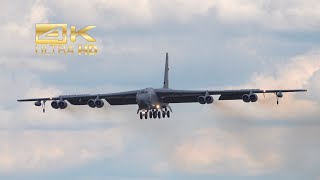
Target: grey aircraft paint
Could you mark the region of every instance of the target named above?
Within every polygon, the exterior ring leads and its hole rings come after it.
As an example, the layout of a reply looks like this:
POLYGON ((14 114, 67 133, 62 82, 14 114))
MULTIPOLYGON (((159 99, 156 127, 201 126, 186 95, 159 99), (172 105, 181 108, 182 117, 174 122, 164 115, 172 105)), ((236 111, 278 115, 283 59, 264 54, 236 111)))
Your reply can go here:
POLYGON ((247 103, 252 102, 256 102, 259 97, 255 94, 264 93, 275 93, 277 105, 279 102, 279 98, 283 98, 283 93, 290 92, 303 92, 308 90, 302 89, 280 90, 243 89, 237 90, 179 90, 169 89, 169 60, 168 53, 166 53, 166 57, 164 75, 163 88, 156 89, 152 88, 147 88, 138 90, 121 92, 116 93, 98 94, 72 95, 61 95, 57 97, 42 98, 22 99, 18 100, 19 102, 34 101, 36 106, 43 106, 43 112, 45 112, 45 103, 50 100, 52 108, 57 109, 65 109, 68 105, 67 101, 72 105, 87 105, 92 108, 100 108, 104 106, 104 102, 103 99, 111 105, 124 105, 137 104, 138 106, 137 114, 140 113, 140 119, 170 117, 171 108, 168 104, 173 103, 188 103, 197 102, 201 104, 210 104, 214 101, 211 95, 220 95, 219 100, 242 100, 247 103))

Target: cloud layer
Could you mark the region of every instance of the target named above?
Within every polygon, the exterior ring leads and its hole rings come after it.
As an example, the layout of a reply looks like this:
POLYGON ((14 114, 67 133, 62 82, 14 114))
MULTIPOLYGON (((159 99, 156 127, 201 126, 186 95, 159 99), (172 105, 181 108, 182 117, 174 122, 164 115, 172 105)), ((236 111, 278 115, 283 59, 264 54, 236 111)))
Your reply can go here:
POLYGON ((2 5, 0 22, 5 25, 0 31, 3 36, 3 42, 0 49, 0 82, 1 86, 0 101, 0 177, 12 177, 36 179, 40 172, 45 178, 65 173, 72 179, 83 179, 76 175, 83 173, 90 179, 101 179, 110 178, 107 174, 124 179, 133 176, 141 179, 180 177, 188 178, 215 177, 240 177, 253 176, 258 178, 271 177, 300 177, 304 179, 314 179, 319 176, 319 159, 316 154, 320 149, 319 137, 320 97, 320 50, 318 34, 320 21, 320 3, 316 1, 230 1, 210 0, 170 1, 140 0, 133 2, 124 0, 112 1, 95 0, 87 1, 44 1, 39 0, 22 2, 10 1, 2 5), (258 103, 228 102, 217 101, 211 106, 202 106, 198 104, 174 105, 174 113, 172 119, 140 121, 136 116, 136 106, 115 107, 107 106, 102 109, 94 110, 87 107, 69 107, 64 111, 58 111, 48 108, 46 115, 31 103, 18 104, 15 100, 24 97, 44 97, 62 94, 81 93, 110 92, 153 86, 160 87, 162 79, 164 54, 168 50, 170 54, 170 80, 173 88, 205 89, 274 88, 308 88, 308 93, 287 93, 277 107, 275 95, 259 96, 258 103), (34 23, 67 23, 79 26, 96 25, 96 30, 91 32, 97 37, 101 53, 95 57, 59 56, 53 57, 35 56, 34 51, 34 23))

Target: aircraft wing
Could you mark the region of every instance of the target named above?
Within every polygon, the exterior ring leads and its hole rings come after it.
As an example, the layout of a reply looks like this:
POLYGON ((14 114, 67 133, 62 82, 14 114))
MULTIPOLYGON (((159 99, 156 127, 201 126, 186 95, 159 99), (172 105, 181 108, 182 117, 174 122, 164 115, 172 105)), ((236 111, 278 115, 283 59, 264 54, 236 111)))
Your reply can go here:
MULTIPOLYGON (((251 89, 229 90, 217 90, 213 91, 207 90, 176 90, 168 89, 162 88, 164 89, 157 89, 155 90, 157 94, 161 99, 163 103, 177 103, 198 102, 198 96, 215 95, 220 95, 219 100, 241 100, 243 95, 252 93, 256 94, 263 93, 275 93, 298 92, 303 92, 308 90, 303 89, 281 90, 269 90, 251 89)), ((18 102, 35 101, 45 101, 64 100, 68 102, 73 105, 87 105, 88 100, 97 98, 104 99, 111 105, 125 105, 136 104, 136 95, 140 90, 136 90, 134 91, 129 91, 116 93, 102 94, 94 94, 72 95, 63 95, 55 97, 39 98, 23 99, 19 99, 18 102)))
POLYGON ((16 100, 20 102, 31 101, 47 101, 60 100, 60 99, 68 101, 70 104, 75 105, 87 105, 88 100, 92 99, 96 99, 98 96, 100 99, 104 99, 111 105, 123 105, 136 104, 136 94, 138 93, 138 90, 133 91, 129 91, 116 93, 102 94, 93 94, 73 95, 63 95, 56 97, 38 98, 26 99, 22 99, 16 100))
POLYGON ((246 94, 250 94, 269 93, 273 93, 277 94, 277 93, 298 92, 303 92, 308 90, 302 89, 294 89, 286 90, 287 89, 280 90, 282 89, 276 90, 271 90, 251 89, 229 90, 216 90, 212 91, 208 90, 179 90, 163 89, 159 89, 158 88, 157 93, 164 103, 179 103, 194 102, 198 102, 198 97, 200 96, 213 95, 220 95, 219 100, 241 100, 243 95, 246 94))

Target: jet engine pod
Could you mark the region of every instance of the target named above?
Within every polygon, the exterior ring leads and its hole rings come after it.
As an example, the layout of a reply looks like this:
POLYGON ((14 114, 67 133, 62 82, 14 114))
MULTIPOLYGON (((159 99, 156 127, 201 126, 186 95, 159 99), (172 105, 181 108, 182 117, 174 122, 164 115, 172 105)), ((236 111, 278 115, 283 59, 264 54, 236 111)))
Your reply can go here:
POLYGON ((205 104, 206 102, 205 97, 203 96, 199 96, 198 98, 198 102, 201 104, 205 104))
POLYGON ((250 98, 248 94, 244 94, 242 97, 243 101, 247 103, 251 102, 250 101, 250 98))
POLYGON ((52 101, 51 104, 52 108, 57 109, 59 109, 59 106, 57 101, 52 101))
POLYGON ((59 108, 61 109, 65 109, 67 107, 67 103, 63 100, 60 100, 58 103, 59 108))
POLYGON ((251 102, 256 102, 258 100, 258 96, 255 94, 250 94, 249 98, 250 96, 250 99, 251 102))
POLYGON ((35 106, 41 106, 41 101, 37 101, 33 104, 35 104, 35 106))
POLYGON ((100 99, 96 99, 94 102, 96 107, 98 108, 102 108, 104 106, 104 102, 100 99))
POLYGON ((205 99, 206 103, 209 104, 213 103, 214 100, 212 96, 206 96, 205 99))
POLYGON ((282 98, 283 96, 282 91, 281 93, 280 91, 276 93, 276 95, 278 98, 282 98))
POLYGON ((89 107, 94 108, 96 107, 95 100, 91 99, 90 100, 89 99, 87 103, 89 107))

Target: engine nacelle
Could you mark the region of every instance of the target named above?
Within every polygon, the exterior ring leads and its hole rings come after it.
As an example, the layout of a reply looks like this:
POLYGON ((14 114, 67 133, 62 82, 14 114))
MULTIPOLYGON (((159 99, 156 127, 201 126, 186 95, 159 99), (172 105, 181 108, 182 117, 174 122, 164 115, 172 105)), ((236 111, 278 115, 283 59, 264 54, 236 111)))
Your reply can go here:
POLYGON ((199 96, 198 98, 198 102, 201 104, 205 104, 206 102, 206 100, 204 96, 199 96))
POLYGON ((276 93, 276 95, 278 98, 282 98, 283 96, 282 91, 281 93, 280 91, 276 93))
POLYGON ((250 101, 250 96, 248 94, 244 94, 242 97, 242 100, 247 103, 251 102, 250 101))
POLYGON ((90 101, 89 99, 87 103, 89 107, 94 108, 96 107, 95 100, 94 99, 90 99, 90 101))
POLYGON ((59 109, 59 106, 57 101, 52 101, 51 104, 52 108, 57 109, 59 109))
POLYGON ((41 106, 41 101, 37 101, 33 104, 35 104, 35 106, 41 106))
POLYGON ((100 99, 96 99, 94 102, 96 107, 98 108, 102 108, 104 106, 104 102, 100 99))
POLYGON ((250 94, 250 96, 249 97, 251 102, 256 102, 258 100, 258 96, 255 94, 250 94))
POLYGON ((209 104, 213 103, 214 100, 212 96, 206 96, 205 99, 206 103, 209 104))
POLYGON ((60 109, 65 109, 67 107, 67 103, 63 100, 59 100, 58 105, 60 109))

